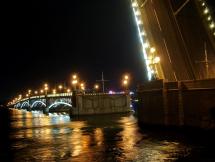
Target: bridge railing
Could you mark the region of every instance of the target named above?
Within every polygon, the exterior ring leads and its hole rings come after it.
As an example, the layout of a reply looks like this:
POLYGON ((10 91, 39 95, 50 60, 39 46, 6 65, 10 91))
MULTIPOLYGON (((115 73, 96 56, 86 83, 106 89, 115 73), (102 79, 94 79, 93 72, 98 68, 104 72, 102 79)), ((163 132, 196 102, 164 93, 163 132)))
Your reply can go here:
MULTIPOLYGON (((47 94, 47 96, 43 95, 40 95, 27 97, 17 101, 17 102, 14 103, 14 105, 19 103, 22 102, 29 101, 27 100, 34 99, 44 99, 45 97, 49 98, 60 97, 70 97, 72 96, 72 92, 68 93, 63 93, 51 94, 47 94)), ((123 94, 126 92, 111 92, 107 93, 77 93, 77 95, 90 95, 88 96, 93 95, 91 96, 96 95, 108 95, 112 94, 113 95, 119 94, 123 94)))
MULTIPOLYGON (((17 102, 14 103, 17 104, 17 103, 26 101, 30 99, 37 99, 44 98, 47 96, 43 95, 36 95, 38 96, 33 96, 27 97, 17 101, 17 102)), ((50 97, 67 97, 72 96, 72 92, 70 93, 65 93, 51 94, 47 94, 48 99, 50 97)))

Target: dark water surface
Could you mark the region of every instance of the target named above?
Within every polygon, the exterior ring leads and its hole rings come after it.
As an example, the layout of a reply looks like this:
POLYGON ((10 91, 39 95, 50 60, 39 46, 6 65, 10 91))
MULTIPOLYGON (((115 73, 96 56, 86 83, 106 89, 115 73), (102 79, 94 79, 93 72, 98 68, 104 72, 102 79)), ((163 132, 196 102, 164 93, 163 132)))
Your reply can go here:
POLYGON ((4 147, 1 151, 1 161, 13 161, 17 162, 26 161, 36 162, 49 161, 65 161, 84 162, 127 161, 149 162, 164 161, 215 161, 215 154, 213 137, 209 137, 205 134, 201 135, 195 133, 189 134, 170 131, 140 129, 137 124, 137 119, 132 115, 111 115, 93 116, 74 118, 70 118, 68 114, 64 114, 50 113, 49 115, 45 115, 40 112, 28 112, 24 110, 10 110, 11 122, 11 128, 9 132, 9 138, 4 137, 4 147), (4 157, 2 156, 8 153, 9 158, 5 155, 4 157), (8 159, 4 160, 6 156, 8 159))

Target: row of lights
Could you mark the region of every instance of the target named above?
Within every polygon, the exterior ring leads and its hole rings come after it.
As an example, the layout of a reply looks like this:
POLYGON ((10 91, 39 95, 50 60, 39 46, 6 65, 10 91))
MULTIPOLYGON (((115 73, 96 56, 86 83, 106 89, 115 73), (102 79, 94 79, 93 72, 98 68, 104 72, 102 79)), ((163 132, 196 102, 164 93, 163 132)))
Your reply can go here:
POLYGON ((141 19, 141 14, 137 0, 131 0, 132 4, 133 11, 135 16, 136 24, 137 24, 139 36, 142 47, 144 57, 148 74, 148 79, 151 80, 153 75, 157 76, 158 78, 158 72, 155 67, 155 65, 159 63, 161 58, 155 55, 156 50, 155 47, 151 47, 148 40, 147 41, 146 34, 143 27, 143 23, 141 19), (149 52, 149 56, 148 54, 149 52))
MULTIPOLYGON (((44 84, 42 89, 40 89, 40 91, 36 90, 35 89, 34 94, 30 88, 25 95, 24 97, 22 94, 21 94, 10 102, 9 101, 8 105, 16 104, 15 103, 23 99, 24 98, 28 98, 35 95, 36 96, 40 94, 45 94, 46 96, 49 91, 49 89, 50 89, 48 84, 46 83, 44 84)), ((76 90, 78 85, 79 90, 83 92, 84 92, 86 88, 85 87, 85 83, 81 82, 79 83, 77 75, 73 75, 72 78, 71 83, 73 87, 74 90, 76 90)), ((69 88, 64 87, 60 84, 59 86, 58 84, 58 88, 59 92, 62 92, 63 90, 67 90, 63 92, 67 93, 71 93, 71 89, 69 88)), ((128 85, 129 76, 127 75, 124 76, 124 81, 122 83, 124 87, 127 87, 128 85)), ((99 84, 95 84, 94 87, 94 89, 97 93, 100 87, 99 84)), ((57 94, 57 89, 52 89, 52 94, 57 94)))
POLYGON ((198 1, 202 4, 200 4, 203 10, 203 14, 205 17, 206 21, 208 24, 209 29, 210 29, 214 36, 215 36, 215 23, 213 19, 213 17, 210 12, 208 5, 207 5, 205 0, 200 0, 198 1))

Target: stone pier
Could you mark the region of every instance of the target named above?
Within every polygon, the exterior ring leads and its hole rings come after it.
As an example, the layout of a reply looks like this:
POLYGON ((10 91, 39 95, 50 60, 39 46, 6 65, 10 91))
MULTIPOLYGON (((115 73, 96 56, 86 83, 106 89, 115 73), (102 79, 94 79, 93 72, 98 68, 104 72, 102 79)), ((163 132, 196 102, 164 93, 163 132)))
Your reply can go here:
POLYGON ((214 128, 215 114, 215 79, 209 79, 207 80, 184 81, 178 82, 165 82, 162 80, 148 82, 138 87, 138 91, 139 105, 137 110, 138 118, 139 123, 143 124, 169 126, 187 126, 203 128, 214 128))
POLYGON ((130 105, 131 103, 129 94, 108 94, 100 93, 97 93, 93 94, 77 94, 76 99, 76 107, 72 109, 72 115, 87 115, 102 114, 121 113, 130 112, 131 110, 130 105))

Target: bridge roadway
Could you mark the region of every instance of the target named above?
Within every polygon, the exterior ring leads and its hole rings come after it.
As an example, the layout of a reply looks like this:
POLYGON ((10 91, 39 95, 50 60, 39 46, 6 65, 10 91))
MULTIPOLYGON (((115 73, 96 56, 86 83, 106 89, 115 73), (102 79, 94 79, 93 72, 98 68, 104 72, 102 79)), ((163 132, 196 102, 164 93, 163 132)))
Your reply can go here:
POLYGON ((208 56, 211 61, 209 68, 209 76, 210 78, 215 76, 214 68, 215 64, 211 62, 215 61, 213 42, 214 44, 214 39, 212 40, 209 38, 213 35, 206 30, 203 19, 198 7, 200 2, 193 1, 189 1, 185 7, 176 15, 174 14, 177 9, 186 1, 184 0, 180 1, 180 5, 178 0, 132 0, 132 3, 136 1, 139 5, 139 9, 141 13, 141 15, 137 17, 142 20, 142 24, 139 26, 144 28, 145 35, 143 39, 148 41, 149 45, 156 48, 156 54, 161 58, 160 65, 162 70, 161 71, 159 77, 169 81, 201 79, 207 78, 204 64, 197 64, 196 61, 200 60, 204 60, 204 44, 206 41, 207 45, 208 56))

